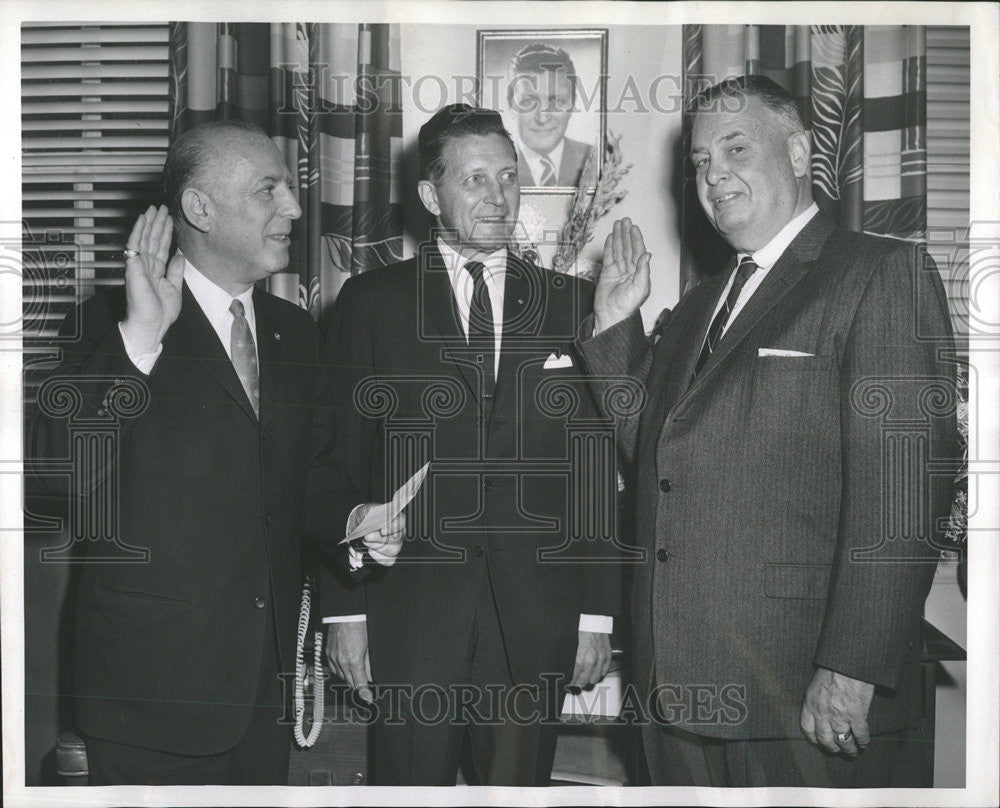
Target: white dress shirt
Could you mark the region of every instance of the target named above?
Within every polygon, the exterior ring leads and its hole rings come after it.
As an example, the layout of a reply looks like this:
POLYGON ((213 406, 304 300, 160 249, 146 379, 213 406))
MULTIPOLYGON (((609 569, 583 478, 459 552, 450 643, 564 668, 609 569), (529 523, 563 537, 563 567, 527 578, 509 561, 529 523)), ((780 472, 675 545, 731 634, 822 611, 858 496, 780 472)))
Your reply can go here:
MULTIPOLYGON (((481 260, 485 267, 483 275, 491 303, 494 327, 494 379, 498 375, 502 337, 504 295, 507 258, 507 249, 503 247, 481 260)), ((473 278, 465 267, 469 260, 438 238, 437 245, 446 265, 460 319, 463 332, 468 340, 471 301, 473 293, 473 278)))
MULTIPOLYGON (((769 243, 749 256, 759 267, 747 280, 720 335, 724 335, 771 269, 777 262, 791 243, 819 210, 814 201, 808 208, 788 222, 769 243)), ((734 281, 736 273, 734 269, 717 303, 709 322, 713 322, 717 313, 721 310, 734 281)), ((749 254, 737 253, 737 267, 742 259, 749 254)))
MULTIPOLYGON (((234 318, 229 309, 233 300, 238 298, 243 304, 245 314, 251 333, 256 336, 252 286, 235 298, 204 275, 186 259, 182 277, 202 311, 206 316, 220 340, 227 354, 231 360, 231 329, 234 318)), ((137 369, 145 375, 150 373, 162 350, 162 344, 158 345, 154 351, 145 353, 139 352, 131 345, 122 330, 122 336, 127 355, 137 369)), ((256 339, 254 339, 254 348, 257 353, 256 339)))

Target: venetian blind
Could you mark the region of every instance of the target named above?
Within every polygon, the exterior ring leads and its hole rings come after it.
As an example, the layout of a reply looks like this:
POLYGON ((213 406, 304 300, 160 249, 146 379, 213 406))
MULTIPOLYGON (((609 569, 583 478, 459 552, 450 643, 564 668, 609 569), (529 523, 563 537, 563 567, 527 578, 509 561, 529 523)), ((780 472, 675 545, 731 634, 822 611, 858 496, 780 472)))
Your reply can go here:
POLYGON ((970 34, 967 26, 927 26, 926 33, 927 74, 927 207, 928 247, 942 272, 957 337, 962 343, 968 332, 969 279, 967 270, 968 250, 964 245, 970 221, 970 34))
POLYGON ((119 254, 137 213, 159 198, 159 178, 168 145, 168 24, 73 24, 60 23, 24 23, 21 33, 22 81, 22 220, 24 279, 25 399, 30 402, 42 374, 53 365, 58 356, 46 346, 70 307, 102 287, 122 283, 124 264, 119 254))

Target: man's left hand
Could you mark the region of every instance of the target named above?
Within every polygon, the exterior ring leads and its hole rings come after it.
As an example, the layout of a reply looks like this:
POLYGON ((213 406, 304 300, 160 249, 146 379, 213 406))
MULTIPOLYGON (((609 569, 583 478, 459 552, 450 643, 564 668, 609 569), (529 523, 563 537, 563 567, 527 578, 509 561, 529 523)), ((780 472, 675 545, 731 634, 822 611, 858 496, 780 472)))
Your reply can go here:
POLYGON ((599 682, 604 678, 610 668, 611 656, 610 635, 606 633, 579 631, 578 646, 573 676, 569 684, 570 687, 586 688, 599 682))
POLYGON ((818 668, 806 692, 800 719, 801 729, 809 741, 833 753, 841 752, 853 758, 870 743, 870 737, 867 716, 874 692, 874 685, 824 668, 818 668))

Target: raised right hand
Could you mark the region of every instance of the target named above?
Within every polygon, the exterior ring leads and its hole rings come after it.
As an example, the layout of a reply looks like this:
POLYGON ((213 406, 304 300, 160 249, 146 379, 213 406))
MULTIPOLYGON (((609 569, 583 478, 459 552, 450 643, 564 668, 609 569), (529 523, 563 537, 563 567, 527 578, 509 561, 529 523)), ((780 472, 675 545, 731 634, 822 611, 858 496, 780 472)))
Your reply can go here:
POLYGON ((370 688, 371 674, 368 651, 367 622, 363 620, 331 623, 328 626, 326 652, 331 668, 336 675, 357 691, 362 700, 371 703, 373 696, 370 688))
POLYGON ((646 251, 641 231, 628 217, 614 223, 612 232, 605 241, 603 263, 597 286, 594 306, 595 318, 595 334, 610 327, 635 313, 647 298, 650 290, 650 262, 651 254, 646 251))
POLYGON ((126 317, 122 324, 123 331, 130 344, 142 353, 155 351, 169 327, 176 319, 180 311, 184 259, 178 254, 167 265, 173 225, 166 206, 150 207, 137 219, 127 242, 127 247, 139 253, 126 261, 125 283, 127 306, 126 317))

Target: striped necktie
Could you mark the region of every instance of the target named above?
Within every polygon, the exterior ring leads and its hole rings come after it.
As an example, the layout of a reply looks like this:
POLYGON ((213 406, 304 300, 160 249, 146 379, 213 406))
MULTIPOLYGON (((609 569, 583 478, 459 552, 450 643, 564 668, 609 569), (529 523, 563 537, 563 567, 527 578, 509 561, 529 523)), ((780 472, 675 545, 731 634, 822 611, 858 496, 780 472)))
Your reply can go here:
POLYGON ((554 164, 548 156, 541 157, 542 167, 542 172, 539 184, 541 186, 556 186, 556 176, 554 164))
POLYGON ((469 345, 477 350, 476 360, 482 365, 483 395, 486 399, 493 395, 495 384, 495 333, 493 309, 484 275, 485 265, 476 261, 468 261, 465 266, 473 280, 473 291, 470 303, 468 338, 469 345))
POLYGON ((229 308, 234 317, 231 329, 231 361, 255 413, 259 418, 259 375, 254 340, 246 317, 243 302, 234 298, 229 308))
POLYGON ((695 374, 699 373, 709 357, 714 352, 741 292, 749 277, 760 267, 747 255, 740 263, 736 270, 736 275, 725 301, 713 320, 709 329, 696 366, 695 374))

